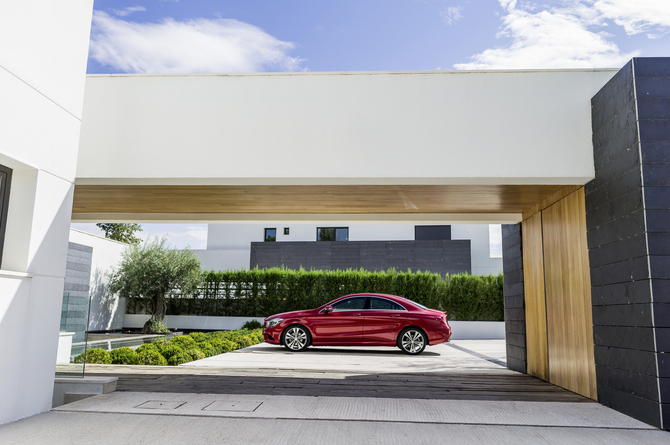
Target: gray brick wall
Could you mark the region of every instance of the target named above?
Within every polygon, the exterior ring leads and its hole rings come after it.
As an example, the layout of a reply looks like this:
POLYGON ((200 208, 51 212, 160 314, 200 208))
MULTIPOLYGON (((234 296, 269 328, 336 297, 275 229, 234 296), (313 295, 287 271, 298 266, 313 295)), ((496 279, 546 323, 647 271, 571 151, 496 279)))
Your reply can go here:
POLYGON ((591 274, 596 372, 599 402, 656 426, 670 429, 670 362, 667 358, 670 344, 670 58, 643 58, 631 60, 592 100, 593 135, 595 179, 585 186, 587 231, 591 274))
POLYGON ((505 323, 507 363, 509 369, 523 373, 527 373, 526 336, 523 267, 521 223, 502 226, 503 271, 504 287, 505 323))
POLYGON ((278 267, 283 266, 290 269, 297 269, 301 267, 306 269, 331 270, 352 268, 357 269, 363 268, 370 271, 386 270, 392 268, 403 272, 408 269, 434 272, 440 275, 471 272, 470 240, 433 240, 429 241, 358 241, 336 242, 251 242, 250 267, 278 267))

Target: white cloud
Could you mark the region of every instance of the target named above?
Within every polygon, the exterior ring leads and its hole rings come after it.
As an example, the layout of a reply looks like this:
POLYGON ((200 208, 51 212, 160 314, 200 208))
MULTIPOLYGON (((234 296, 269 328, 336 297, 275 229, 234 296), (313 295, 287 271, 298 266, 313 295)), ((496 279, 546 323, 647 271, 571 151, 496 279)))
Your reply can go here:
POLYGON ((120 16, 126 16, 136 12, 146 11, 146 8, 142 6, 135 6, 131 7, 127 7, 123 9, 119 10, 120 9, 113 9, 112 11, 115 15, 120 16))
MULTIPOLYGON (((144 241, 151 237, 166 237, 168 242, 173 248, 182 249, 189 247, 192 249, 206 249, 207 235, 208 228, 207 224, 188 224, 184 223, 176 224, 158 223, 146 224, 142 223, 142 232, 136 232, 134 235, 144 241)), ((93 223, 72 223, 71 228, 96 235, 105 238, 104 232, 93 223)))
POLYGON ((614 21, 617 25, 622 26, 628 35, 632 35, 646 32, 653 27, 666 28, 661 32, 666 32, 670 25, 670 1, 666 0, 596 0, 593 6, 603 17, 614 21))
POLYGON ((457 7, 448 7, 444 10, 440 12, 440 14, 443 20, 447 25, 451 25, 463 17, 461 13, 464 7, 459 6, 457 7))
POLYGON ((629 35, 648 32, 648 38, 656 38, 670 30, 670 0, 560 0, 557 7, 518 2, 514 0, 498 0, 506 14, 502 18, 502 28, 496 37, 512 39, 510 44, 488 49, 471 57, 471 62, 453 65, 458 69, 582 68, 597 67, 619 67, 631 58, 639 55, 639 50, 623 54, 618 46, 610 40, 612 36, 602 30, 610 21, 619 26, 629 35))
POLYGON ((208 224, 142 224, 143 231, 135 234, 143 240, 156 237, 166 237, 169 243, 173 248, 182 249, 188 247, 191 249, 206 249, 208 224))
POLYGON ((182 73, 205 72, 256 72, 271 69, 293 71, 303 70, 302 59, 290 57, 286 54, 294 48, 294 44, 282 41, 266 33, 261 28, 231 19, 195 19, 178 22, 171 18, 164 19, 159 23, 134 23, 115 18, 101 11, 94 11, 90 50, 90 57, 100 63, 123 72, 134 73, 182 73))

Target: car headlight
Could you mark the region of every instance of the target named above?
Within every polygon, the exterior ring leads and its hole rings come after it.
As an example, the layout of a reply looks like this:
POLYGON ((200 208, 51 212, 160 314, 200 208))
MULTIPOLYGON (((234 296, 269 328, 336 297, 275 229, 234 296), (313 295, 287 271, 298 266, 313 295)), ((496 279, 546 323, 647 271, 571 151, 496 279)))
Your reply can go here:
POLYGON ((267 328, 271 328, 277 325, 283 321, 283 319, 281 318, 274 318, 276 319, 269 320, 267 323, 267 328))

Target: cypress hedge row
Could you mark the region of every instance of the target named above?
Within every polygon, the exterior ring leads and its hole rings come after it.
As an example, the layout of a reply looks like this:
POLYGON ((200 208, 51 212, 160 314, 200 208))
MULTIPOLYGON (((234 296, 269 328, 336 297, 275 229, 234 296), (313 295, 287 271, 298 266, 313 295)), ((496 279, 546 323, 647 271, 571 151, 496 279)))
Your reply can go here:
MULTIPOLYGON (((464 274, 442 277, 438 274, 427 272, 398 272, 392 269, 385 272, 371 272, 363 270, 308 271, 273 268, 232 271, 203 271, 204 284, 195 295, 170 294, 167 298, 167 315, 239 316, 263 317, 282 312, 315 308, 343 295, 358 293, 383 293, 403 296, 428 307, 447 311, 450 320, 463 320, 502 321, 504 317, 502 273, 497 276, 479 276, 464 274)), ((149 300, 131 297, 127 307, 129 313, 150 313, 149 300)))

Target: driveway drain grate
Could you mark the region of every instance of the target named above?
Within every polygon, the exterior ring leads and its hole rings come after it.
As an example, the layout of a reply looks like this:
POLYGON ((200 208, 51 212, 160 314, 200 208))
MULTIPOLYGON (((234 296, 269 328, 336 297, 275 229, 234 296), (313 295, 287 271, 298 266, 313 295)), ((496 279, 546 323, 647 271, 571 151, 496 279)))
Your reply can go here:
POLYGON ((161 409, 165 410, 176 409, 185 404, 187 402, 175 401, 148 401, 136 406, 136 408, 145 409, 161 409))
POLYGON ((256 410, 263 402, 249 401, 216 401, 203 408, 203 411, 225 411, 248 412, 252 412, 256 410))

